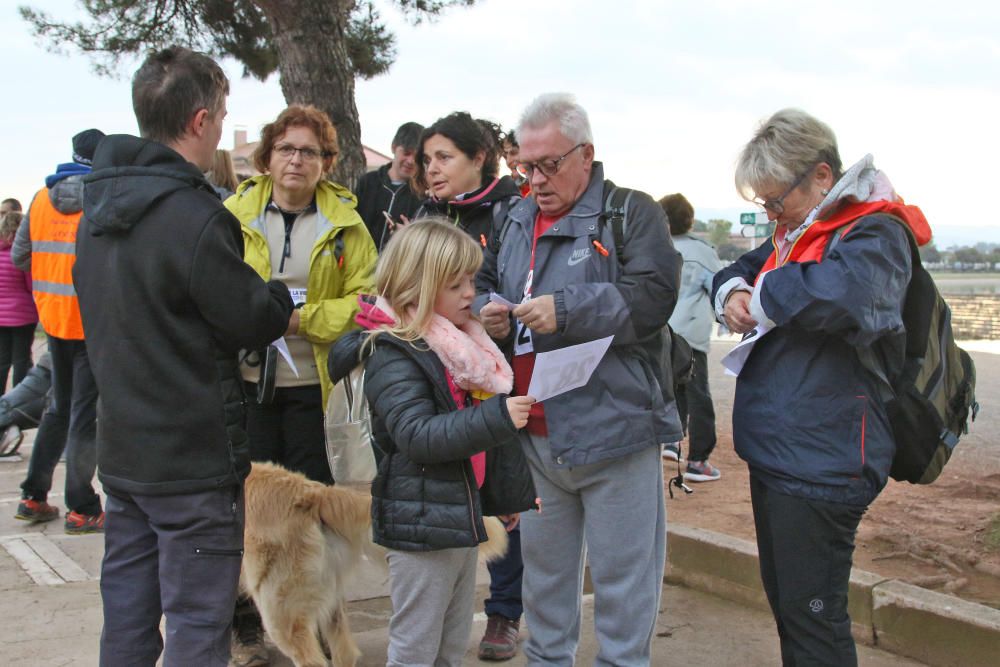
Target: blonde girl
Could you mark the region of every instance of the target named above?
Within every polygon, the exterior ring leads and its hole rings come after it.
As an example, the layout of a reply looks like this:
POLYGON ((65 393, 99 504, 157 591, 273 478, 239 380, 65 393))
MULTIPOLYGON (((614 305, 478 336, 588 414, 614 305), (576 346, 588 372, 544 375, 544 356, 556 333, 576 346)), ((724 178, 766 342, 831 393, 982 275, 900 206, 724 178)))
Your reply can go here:
POLYGON ((376 271, 377 299, 363 298, 358 322, 366 329, 340 339, 331 354, 331 379, 343 378, 361 354, 367 354, 365 391, 372 413, 374 435, 379 452, 378 474, 372 485, 373 540, 389 549, 390 592, 393 605, 387 665, 460 665, 467 646, 473 612, 477 545, 487 538, 482 516, 511 514, 531 508, 534 498, 530 475, 518 445, 517 431, 525 425, 533 398, 509 396, 513 376, 507 361, 469 310, 475 295, 473 280, 482 260, 481 249, 469 236, 446 221, 427 219, 409 225, 394 235, 379 260, 376 271))

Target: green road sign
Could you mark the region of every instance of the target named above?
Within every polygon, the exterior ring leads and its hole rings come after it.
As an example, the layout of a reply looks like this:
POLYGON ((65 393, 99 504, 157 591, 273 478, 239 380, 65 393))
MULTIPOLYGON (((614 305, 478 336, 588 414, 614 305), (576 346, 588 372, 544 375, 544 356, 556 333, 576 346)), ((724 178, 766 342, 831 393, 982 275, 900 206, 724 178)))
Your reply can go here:
POLYGON ((764 224, 756 224, 754 229, 756 238, 763 238, 770 237, 773 232, 773 227, 769 222, 764 224))
POLYGON ((756 213, 752 212, 745 213, 740 213, 740 225, 752 225, 756 224, 756 213))

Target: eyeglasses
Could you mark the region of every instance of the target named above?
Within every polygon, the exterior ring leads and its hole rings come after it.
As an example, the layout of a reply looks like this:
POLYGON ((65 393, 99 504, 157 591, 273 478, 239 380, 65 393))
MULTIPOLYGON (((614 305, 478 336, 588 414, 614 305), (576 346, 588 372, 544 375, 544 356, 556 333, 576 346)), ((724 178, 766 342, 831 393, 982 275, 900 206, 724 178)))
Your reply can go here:
POLYGON ((779 198, 767 199, 754 198, 754 203, 777 216, 781 216, 784 211, 784 200, 790 194, 811 174, 818 164, 818 163, 812 165, 800 175, 796 179, 792 184, 779 198))
POLYGON ((336 152, 322 151, 309 147, 300 148, 287 144, 277 144, 273 149, 282 159, 289 160, 297 153, 301 156, 302 160, 309 162, 317 161, 322 158, 327 158, 335 156, 336 152))
POLYGON ((533 176, 535 169, 539 170, 545 177, 554 177, 559 170, 563 161, 572 153, 578 149, 586 145, 585 143, 579 143, 558 158, 543 160, 536 162, 520 162, 520 166, 529 179, 533 176))

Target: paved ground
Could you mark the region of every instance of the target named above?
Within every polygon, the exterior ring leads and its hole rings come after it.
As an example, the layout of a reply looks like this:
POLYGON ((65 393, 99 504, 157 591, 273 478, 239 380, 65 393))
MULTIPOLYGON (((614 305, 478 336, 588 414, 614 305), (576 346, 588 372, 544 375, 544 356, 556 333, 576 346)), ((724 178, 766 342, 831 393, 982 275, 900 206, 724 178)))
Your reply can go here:
MULTIPOLYGON (((31 443, 24 443, 25 461, 0 463, 0 619, 0 662, 4 665, 96 665, 101 624, 101 605, 98 581, 103 542, 100 535, 72 536, 63 535, 61 521, 33 527, 13 519, 19 494, 18 484, 24 475, 31 443)), ((767 665, 778 663, 777 641, 770 616, 715 597, 679 587, 665 586, 662 610, 654 646, 656 665, 767 665)), ((363 572, 354 587, 350 609, 352 627, 364 655, 360 665, 384 665, 390 607, 384 583, 376 572, 363 572)), ((580 664, 591 664, 596 651, 592 628, 592 603, 588 596, 585 606, 585 631, 580 650, 580 664)), ((913 665, 918 663, 878 651, 861 647, 861 664, 870 666, 913 665)), ((486 624, 480 613, 474 627, 467 664, 484 664, 475 659, 475 646, 486 624)), ((62 502, 63 465, 58 466, 54 492, 50 499, 55 505, 62 502)), ((292 665, 275 651, 273 665, 284 667, 292 665)), ((522 656, 506 664, 524 665, 522 656)), ((485 569, 481 567, 480 583, 486 582, 485 569)))
MULTIPOLYGON (((24 477, 35 431, 28 431, 21 449, 23 460, 0 459, 0 619, 0 664, 47 667, 96 665, 102 618, 99 577, 104 538, 100 535, 68 536, 63 533, 61 519, 44 525, 27 525, 13 518, 20 495, 19 483, 24 477)), ((677 586, 665 586, 654 646, 654 665, 756 666, 780 663, 775 630, 770 615, 709 595, 677 586)), ((384 579, 372 568, 361 572, 351 591, 350 615, 352 628, 363 655, 359 666, 384 665, 390 607, 384 579)), ((598 650, 593 635, 592 597, 588 593, 584 606, 584 631, 579 652, 579 664, 591 664, 598 650)), ((873 667, 915 665, 920 663, 866 647, 859 647, 860 665, 873 667)), ((479 612, 473 628, 466 665, 491 664, 477 661, 474 650, 485 628, 485 618, 479 612)), ((62 463, 57 468, 50 502, 62 508, 64 473, 62 463)), ((485 596, 488 579, 484 566, 479 569, 479 599, 485 596)), ((292 663, 272 649, 272 664, 276 667, 291 667, 292 663)), ((522 655, 504 664, 514 667, 526 664, 522 655)))

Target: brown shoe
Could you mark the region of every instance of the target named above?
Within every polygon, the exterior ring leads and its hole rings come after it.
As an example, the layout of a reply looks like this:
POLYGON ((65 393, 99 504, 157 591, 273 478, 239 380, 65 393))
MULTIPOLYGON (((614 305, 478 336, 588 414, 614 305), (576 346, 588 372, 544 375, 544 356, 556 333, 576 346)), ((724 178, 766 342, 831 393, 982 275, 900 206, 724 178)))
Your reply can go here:
POLYGON ((270 664, 268 647, 264 644, 263 630, 259 619, 251 618, 249 619, 237 619, 234 625, 231 640, 231 655, 229 667, 265 667, 270 664))
POLYGON ((499 615, 489 615, 487 627, 478 649, 478 656, 480 660, 489 660, 500 661, 512 659, 517 654, 517 643, 519 632, 519 620, 511 620, 499 615))

